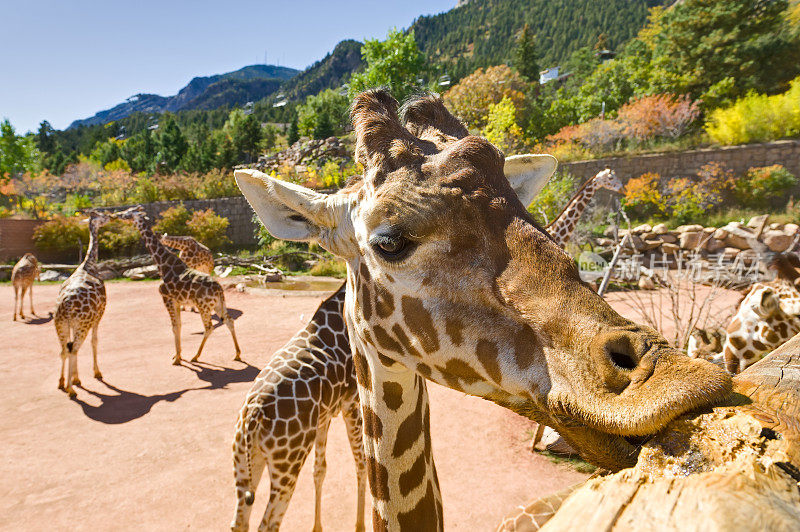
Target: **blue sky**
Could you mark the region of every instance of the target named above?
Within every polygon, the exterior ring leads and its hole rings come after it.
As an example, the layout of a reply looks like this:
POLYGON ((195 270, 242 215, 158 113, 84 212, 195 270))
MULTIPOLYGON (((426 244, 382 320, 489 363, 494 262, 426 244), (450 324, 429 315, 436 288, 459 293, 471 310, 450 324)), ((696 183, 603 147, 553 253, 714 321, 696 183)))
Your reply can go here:
POLYGON ((102 109, 106 109, 139 92, 173 95, 194 76, 227 72, 250 64, 267 62, 302 69, 321 58, 343 39, 383 38, 391 27, 406 28, 418 15, 439 13, 453 7, 457 0, 319 0, 263 1, 79 0, 0 0, 3 40, 0 50, 0 116, 9 118, 19 134, 37 128, 40 121, 47 118, 56 129, 63 129, 74 119, 87 117, 102 109))

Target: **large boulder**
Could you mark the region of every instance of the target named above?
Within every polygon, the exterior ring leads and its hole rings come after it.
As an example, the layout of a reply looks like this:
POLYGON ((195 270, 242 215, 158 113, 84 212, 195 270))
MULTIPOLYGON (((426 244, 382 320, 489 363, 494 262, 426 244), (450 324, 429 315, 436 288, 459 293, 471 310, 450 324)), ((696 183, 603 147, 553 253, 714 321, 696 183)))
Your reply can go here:
POLYGON ((647 233, 652 232, 653 229, 651 225, 647 224, 643 224, 631 229, 635 233, 647 233))
POLYGON ((147 266, 139 267, 126 270, 123 272, 123 276, 132 280, 155 279, 159 277, 159 274, 157 265, 149 265, 147 266))
POLYGON ((727 247, 735 247, 742 250, 751 249, 750 241, 755 238, 755 234, 751 231, 742 227, 740 223, 736 222, 731 222, 722 228, 727 234, 724 240, 727 247))
POLYGON ((793 242, 795 237, 791 235, 788 235, 782 231, 778 230, 767 230, 762 236, 763 241, 771 251, 778 252, 782 252, 787 250, 793 242))
POLYGON ((724 242, 713 237, 709 237, 706 241, 704 248, 711 253, 717 253, 725 248, 725 244, 724 242))
POLYGON ((663 242, 666 243, 670 243, 674 244, 678 242, 678 235, 668 232, 667 233, 663 233, 657 234, 658 238, 663 242))
POLYGON ((681 247, 676 244, 670 243, 665 243, 661 245, 660 249, 663 253, 668 254, 673 254, 671 255, 677 254, 681 247))
POLYGON ((689 225, 684 225, 677 227, 675 231, 679 233, 692 232, 700 232, 705 228, 701 225, 697 224, 691 224, 689 225))
POLYGON ((700 245, 704 238, 704 233, 701 231, 688 231, 680 233, 679 239, 681 248, 687 250, 692 250, 696 249, 700 245))
POLYGON ((46 270, 41 272, 39 278, 40 281, 62 281, 68 278, 70 276, 65 273, 54 270, 46 270))
POLYGON ((652 231, 657 234, 664 234, 668 232, 669 230, 666 224, 662 223, 660 223, 653 226, 652 231))

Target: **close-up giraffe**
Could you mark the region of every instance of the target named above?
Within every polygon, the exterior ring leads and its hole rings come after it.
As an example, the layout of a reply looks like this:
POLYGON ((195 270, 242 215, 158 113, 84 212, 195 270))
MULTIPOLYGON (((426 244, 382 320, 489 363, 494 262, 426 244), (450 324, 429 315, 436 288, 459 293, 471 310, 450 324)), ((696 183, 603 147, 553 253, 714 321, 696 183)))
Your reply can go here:
POLYGON ((546 228, 556 243, 564 247, 570 239, 581 216, 588 206, 597 191, 603 188, 616 192, 623 191, 623 185, 612 169, 605 169, 584 183, 573 196, 561 212, 546 228))
POLYGON ((99 244, 98 237, 98 229, 112 218, 109 215, 92 211, 88 220, 89 228, 89 243, 86 255, 82 263, 61 286, 57 297, 54 318, 55 329, 61 346, 61 372, 58 388, 66 391, 71 398, 77 395, 72 385, 80 385, 77 362, 77 354, 88 333, 92 332, 91 345, 92 343, 94 378, 102 379, 98 364, 98 327, 106 306, 106 291, 104 281, 100 278, 96 268, 99 244), (68 373, 65 381, 64 370, 68 360, 68 373))
MULTIPOLYGON (((237 506, 232 530, 246 530, 258 481, 264 468, 270 472, 270 499, 261 524, 269 530, 277 529, 286 510, 301 468, 310 451, 311 443, 316 442, 314 469, 316 493, 315 530, 321 529, 321 487, 325 473, 325 442, 330 419, 342 410, 356 461, 358 484, 357 530, 363 529, 363 490, 366 477, 362 475, 365 465, 362 448, 363 437, 355 374, 343 312, 346 283, 321 304, 306 327, 297 333, 285 346, 275 353, 250 390, 238 420, 233 446, 237 506), (310 400, 295 401, 296 382, 321 381, 325 386, 310 387, 310 400), (292 425, 292 432, 287 434, 290 427, 280 421, 294 418, 301 421, 292 425), (302 360, 304 365, 287 364, 287 360, 302 360), (274 404, 282 404, 283 410, 276 410, 274 404), (335 392, 329 396, 325 393, 329 388, 335 392)), ((524 202, 528 203, 545 185, 550 175, 536 171, 542 158, 529 155, 518 155, 507 158, 504 165, 504 173, 524 202)))
POLYGON ((212 315, 215 311, 228 328, 233 340, 235 351, 234 360, 240 360, 240 349, 233 322, 227 311, 223 289, 210 275, 189 268, 158 239, 151 227, 151 222, 142 208, 137 206, 115 214, 118 218, 131 220, 138 231, 144 244, 157 264, 162 281, 159 285, 159 292, 171 319, 175 345, 174 365, 181 365, 181 324, 180 307, 184 304, 192 304, 198 309, 204 328, 204 334, 196 354, 191 360, 197 361, 209 336, 213 332, 212 315))
MULTIPOLYGON (((326 195, 250 170, 236 170, 237 183, 268 230, 279 239, 315 241, 347 262, 346 319, 358 382, 375 529, 443 529, 441 497, 431 449, 426 379, 488 399, 556 429, 589 460, 608 469, 619 469, 636 461, 638 438, 653 433, 680 414, 728 395, 731 376, 709 362, 690 359, 670 346, 657 332, 622 318, 582 281, 572 260, 531 218, 503 175, 503 155, 485 139, 471 136, 435 96, 413 99, 404 109, 404 124, 398 119, 396 102, 385 91, 369 91, 357 96, 351 110, 356 132, 356 156, 366 170, 362 181, 336 194, 326 195)), ((552 174, 554 159, 539 170, 552 174)))
POLYGON ((200 271, 209 275, 213 275, 214 263, 214 259, 213 254, 209 248, 190 236, 173 236, 165 234, 160 237, 161 243, 168 247, 179 251, 178 257, 190 268, 200 271))
POLYGON ((14 306, 13 321, 17 321, 17 313, 21 320, 25 319, 23 309, 24 297, 27 290, 29 294, 30 311, 33 316, 37 316, 33 307, 33 288, 34 282, 39 276, 40 272, 40 268, 37 258, 31 253, 26 253, 14 266, 12 270, 11 279, 14 290, 14 306))

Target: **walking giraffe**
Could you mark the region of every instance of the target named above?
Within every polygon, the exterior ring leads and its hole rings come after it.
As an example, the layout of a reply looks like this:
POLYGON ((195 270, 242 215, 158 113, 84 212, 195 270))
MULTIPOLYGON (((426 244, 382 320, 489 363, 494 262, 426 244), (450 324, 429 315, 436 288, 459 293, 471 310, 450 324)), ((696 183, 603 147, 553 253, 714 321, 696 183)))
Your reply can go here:
POLYGON ((92 211, 89 215, 89 243, 86 255, 82 263, 61 286, 58 294, 54 316, 54 324, 61 346, 61 371, 58 388, 66 391, 71 398, 77 396, 72 385, 80 385, 77 363, 77 354, 89 331, 92 331, 93 370, 95 378, 102 379, 97 360, 98 338, 98 327, 106 306, 106 292, 104 283, 96 270, 99 243, 97 235, 99 228, 111 219, 109 215, 92 211), (64 376, 64 368, 68 358, 69 365, 66 382, 64 376))
POLYGON ((555 242, 563 248, 571 237, 581 216, 598 190, 605 188, 618 193, 623 189, 623 185, 613 170, 607 168, 585 182, 573 196, 558 216, 546 227, 555 242))
POLYGON ((357 96, 351 110, 356 134, 356 158, 366 168, 363 180, 336 194, 328 196, 250 169, 235 171, 236 182, 268 230, 278 238, 318 242, 348 263, 347 290, 344 309, 358 382, 375 530, 441 530, 443 526, 441 496, 431 449, 426 379, 492 401, 558 429, 590 461, 612 470, 634 463, 638 450, 636 437, 656 432, 677 415, 728 396, 731 376, 709 362, 691 359, 674 349, 657 332, 622 318, 582 281, 572 260, 530 217, 504 177, 502 154, 484 139, 471 136, 435 96, 420 97, 405 105, 405 125, 398 120, 396 102, 384 91, 368 91, 357 96))
POLYGON ((211 316, 215 310, 220 318, 227 326, 231 334, 235 349, 235 360, 240 360, 240 349, 234 329, 234 324, 227 312, 223 290, 217 281, 207 274, 189 268, 161 242, 152 230, 151 223, 140 205, 116 214, 119 218, 132 220, 140 234, 143 242, 157 264, 162 281, 159 285, 159 291, 169 314, 173 330, 176 352, 173 358, 173 365, 180 365, 182 360, 180 334, 181 326, 180 305, 185 304, 192 304, 199 310, 204 328, 204 334, 197 352, 191 361, 198 361, 206 341, 213 331, 211 316))
MULTIPOLYGON (((314 468, 316 497, 314 530, 321 530, 321 489, 325 474, 326 439, 330 420, 342 411, 356 462, 358 486, 357 530, 363 530, 363 503, 365 480, 365 464, 362 447, 363 435, 353 363, 343 313, 346 285, 344 285, 317 309, 307 327, 299 332, 271 358, 270 362, 257 378, 240 413, 233 444, 237 505, 232 527, 236 531, 247 530, 255 491, 266 464, 270 477, 270 499, 262 521, 262 529, 277 530, 291 498, 299 472, 310 451, 311 444, 316 442, 314 468), (302 385, 298 387, 304 395, 307 384, 310 391, 310 400, 295 401, 298 380, 302 385), (291 428, 283 420, 299 419, 291 428), (326 397, 328 388, 334 392, 326 397), (283 408, 276 411, 275 404, 283 408)), ((543 188, 554 169, 552 160, 531 155, 519 155, 506 158, 504 172, 519 196, 527 203, 543 188), (551 169, 548 173, 540 171, 541 165, 551 169)))
POLYGON ((14 306, 13 321, 17 321, 17 308, 19 308, 19 318, 25 320, 23 309, 25 291, 29 291, 30 312, 33 316, 37 316, 34 310, 33 305, 32 296, 34 280, 38 279, 40 272, 40 266, 35 256, 31 253, 26 253, 15 265, 12 270, 11 279, 14 290, 15 301, 14 306))
POLYGON ((213 254, 209 248, 190 236, 172 236, 165 234, 161 236, 161 243, 168 247, 179 251, 179 257, 188 267, 212 276, 214 267, 214 259, 213 254))

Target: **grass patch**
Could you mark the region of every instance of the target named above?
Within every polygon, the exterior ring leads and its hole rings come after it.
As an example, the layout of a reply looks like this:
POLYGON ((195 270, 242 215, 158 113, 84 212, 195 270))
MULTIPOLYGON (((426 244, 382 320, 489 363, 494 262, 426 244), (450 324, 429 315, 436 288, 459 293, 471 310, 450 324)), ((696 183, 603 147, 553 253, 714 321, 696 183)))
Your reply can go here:
POLYGON ((318 276, 328 276, 343 279, 346 277, 347 269, 346 265, 343 261, 336 259, 326 259, 318 262, 308 271, 309 275, 318 276))
POLYGON ((566 457, 555 454, 549 451, 541 451, 535 450, 534 452, 548 459, 551 463, 559 465, 564 465, 571 468, 580 473, 591 474, 597 470, 597 467, 585 461, 579 457, 566 457))

